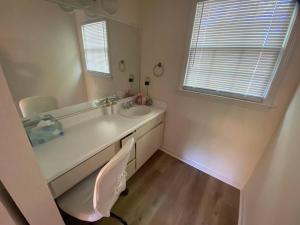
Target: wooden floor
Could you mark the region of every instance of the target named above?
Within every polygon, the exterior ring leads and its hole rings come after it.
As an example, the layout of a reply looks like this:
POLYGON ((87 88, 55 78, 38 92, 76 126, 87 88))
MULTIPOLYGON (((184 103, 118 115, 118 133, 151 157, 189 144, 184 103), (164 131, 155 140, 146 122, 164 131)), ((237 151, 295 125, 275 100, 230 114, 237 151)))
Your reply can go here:
MULTIPOLYGON (((129 225, 238 225, 239 196, 239 190, 232 187, 204 173, 199 171, 160 151, 159 151, 128 181, 129 195, 120 197, 112 211, 125 219, 129 225)), ((121 225, 112 218, 106 218, 96 223, 98 225, 121 225)))

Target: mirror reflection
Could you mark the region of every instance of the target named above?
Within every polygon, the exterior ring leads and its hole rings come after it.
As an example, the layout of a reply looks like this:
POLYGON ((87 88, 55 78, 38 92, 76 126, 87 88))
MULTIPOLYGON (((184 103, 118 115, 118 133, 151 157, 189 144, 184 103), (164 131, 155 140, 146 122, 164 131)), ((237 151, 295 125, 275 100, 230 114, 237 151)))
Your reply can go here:
POLYGON ((139 92, 140 58, 140 51, 139 28, 111 18, 99 17, 88 17, 86 13, 80 10, 70 13, 63 10, 56 4, 46 1, 31 1, 6 1, 0 4, 7 9, 0 17, 0 29, 5 32, 0 32, 0 63, 2 67, 19 113, 21 117, 30 117, 37 114, 96 100, 100 102, 107 97, 118 99, 134 95, 139 92))

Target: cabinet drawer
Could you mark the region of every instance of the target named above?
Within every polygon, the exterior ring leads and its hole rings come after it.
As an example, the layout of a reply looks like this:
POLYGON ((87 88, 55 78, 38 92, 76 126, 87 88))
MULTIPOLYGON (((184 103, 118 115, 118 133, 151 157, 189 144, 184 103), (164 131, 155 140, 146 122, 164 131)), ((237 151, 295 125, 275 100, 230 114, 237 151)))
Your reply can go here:
MULTIPOLYGON (((130 162, 136 158, 136 153, 135 144, 131 152, 129 157, 129 161, 127 162, 130 162)), ((134 137, 134 133, 130 135, 125 138, 124 137, 121 141, 121 147, 123 147, 128 140, 133 137, 134 137)))
POLYGON ((141 136, 142 136, 162 122, 163 122, 164 118, 164 114, 162 114, 154 118, 144 125, 136 130, 136 134, 135 135, 137 141, 141 136))
POLYGON ((98 153, 92 157, 83 162, 69 171, 57 178, 53 181, 49 183, 49 186, 51 190, 54 197, 55 198, 59 196, 85 178, 90 174, 101 167, 106 163, 116 154, 117 150, 117 145, 112 145, 98 153))
POLYGON ((136 143, 136 169, 138 169, 156 152, 162 144, 163 138, 163 129, 164 125, 162 122, 161 124, 154 128, 139 139, 136 143))
POLYGON ((131 161, 129 164, 128 164, 126 169, 127 175, 127 179, 128 181, 135 172, 136 170, 136 160, 131 161))

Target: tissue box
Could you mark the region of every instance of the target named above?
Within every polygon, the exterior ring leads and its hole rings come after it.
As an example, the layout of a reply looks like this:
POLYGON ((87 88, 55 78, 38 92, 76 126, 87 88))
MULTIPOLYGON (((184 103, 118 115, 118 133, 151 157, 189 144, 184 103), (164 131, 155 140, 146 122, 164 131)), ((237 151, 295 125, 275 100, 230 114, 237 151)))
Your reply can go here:
POLYGON ((40 116, 24 121, 23 122, 27 135, 32 145, 33 146, 34 146, 45 143, 55 138, 62 136, 64 133, 63 128, 61 123, 52 116, 47 114, 47 115, 40 116))

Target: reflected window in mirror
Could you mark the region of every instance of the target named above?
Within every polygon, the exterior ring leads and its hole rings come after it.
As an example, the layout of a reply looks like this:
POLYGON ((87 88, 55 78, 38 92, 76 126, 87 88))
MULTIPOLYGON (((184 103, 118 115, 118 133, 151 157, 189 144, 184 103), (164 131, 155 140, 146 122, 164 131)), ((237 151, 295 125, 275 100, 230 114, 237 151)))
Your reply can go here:
POLYGON ((83 45, 85 58, 86 68, 89 71, 99 73, 110 77, 110 64, 108 44, 107 23, 106 21, 98 21, 91 23, 85 24, 81 26, 83 41, 83 45))

